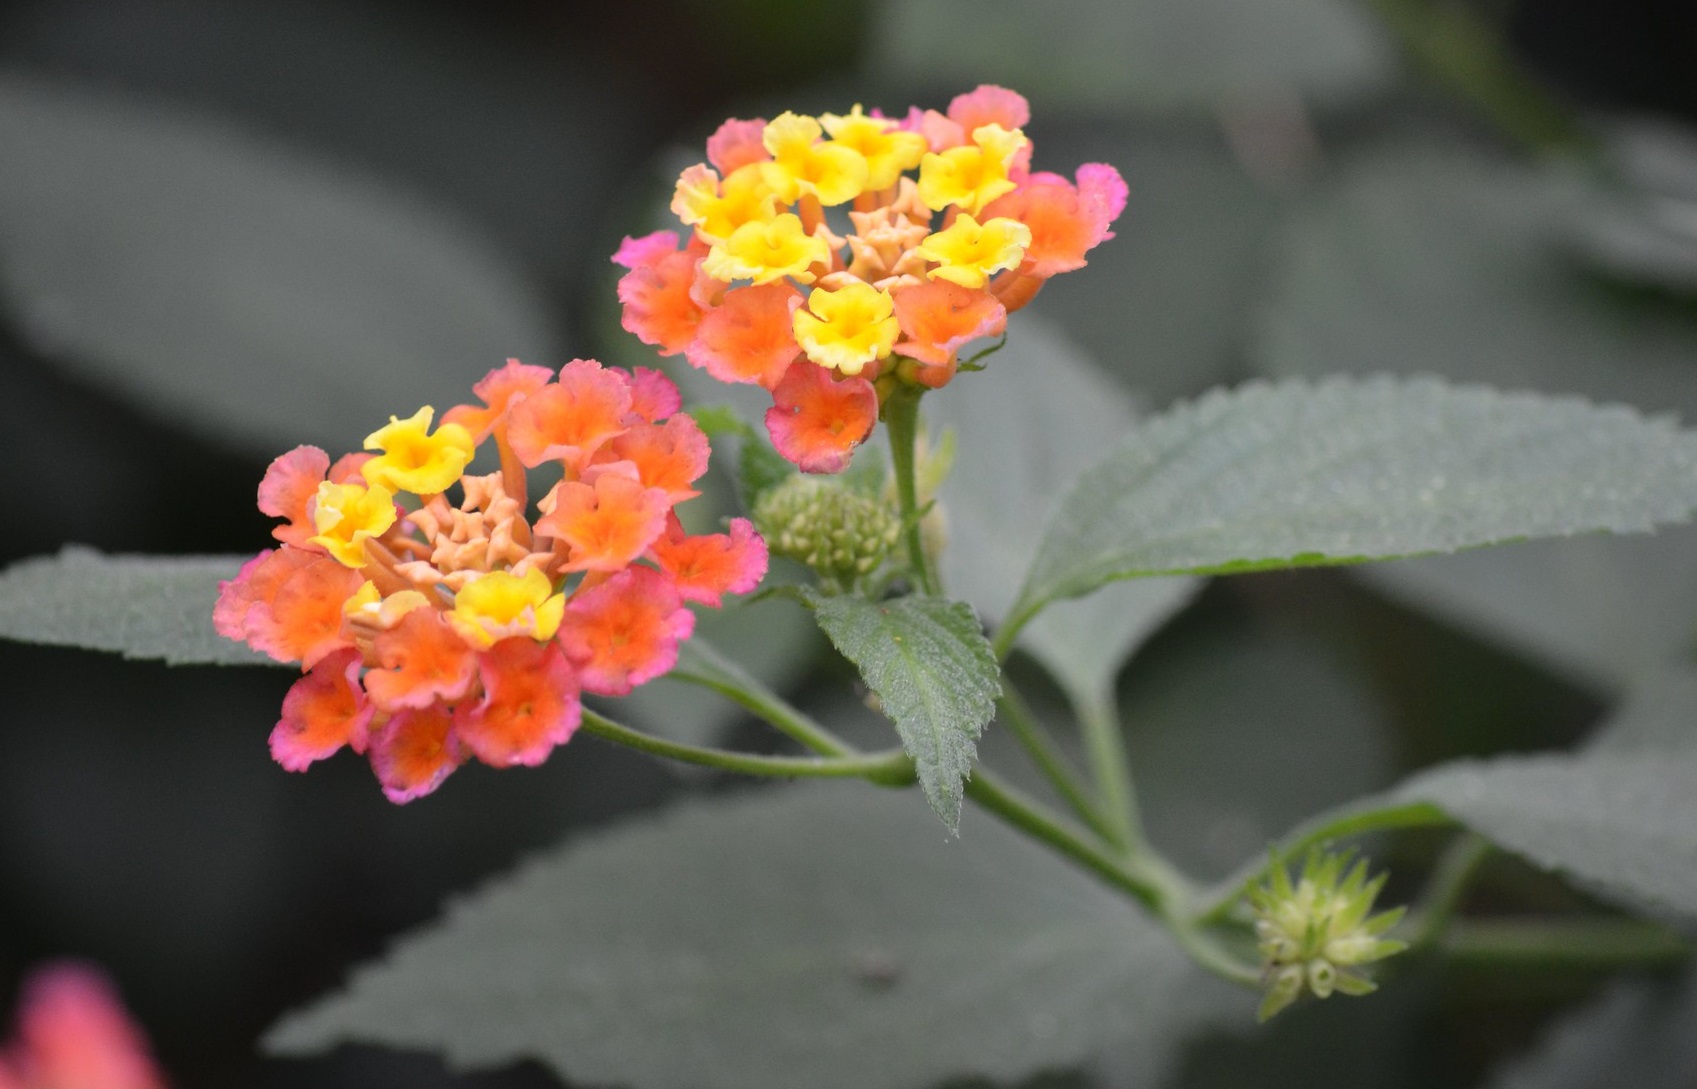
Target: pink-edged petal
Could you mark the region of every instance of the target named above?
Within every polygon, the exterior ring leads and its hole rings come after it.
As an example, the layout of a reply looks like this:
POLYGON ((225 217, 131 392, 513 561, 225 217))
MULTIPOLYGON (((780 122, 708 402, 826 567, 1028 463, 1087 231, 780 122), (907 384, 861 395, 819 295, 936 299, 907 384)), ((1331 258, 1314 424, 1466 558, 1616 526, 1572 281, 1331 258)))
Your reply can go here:
POLYGON ((777 452, 808 473, 835 473, 847 468, 855 448, 869 435, 878 417, 877 395, 871 383, 862 377, 835 379, 832 371, 804 359, 793 363, 773 392, 774 404, 764 418, 777 452))
POLYGON ((770 160, 771 155, 764 145, 763 139, 767 122, 763 119, 742 120, 733 118, 725 121, 707 141, 706 150, 709 162, 724 176, 744 165, 770 160))
POLYGON ((478 658, 485 696, 474 704, 462 704, 455 712, 455 733, 468 750, 484 763, 497 767, 541 765, 555 746, 568 742, 581 721, 578 679, 559 644, 540 644, 526 637, 503 639, 478 658))
POLYGON ((744 593, 756 588, 766 572, 769 558, 766 544, 747 518, 735 518, 730 522, 728 534, 684 535, 680 525, 656 541, 651 551, 656 563, 670 577, 683 600, 718 608, 725 593, 744 593))
POLYGON ((403 804, 433 792, 452 771, 465 761, 466 753, 453 732, 452 714, 446 705, 434 704, 427 707, 397 712, 375 731, 370 743, 369 760, 386 797, 395 804, 403 804))
POLYGON ((18 1007, 18 1033, 13 1050, 19 1085, 27 1089, 164 1089, 165 1082, 152 1057, 147 1040, 125 1010, 110 980, 93 966, 62 961, 37 970, 23 987, 18 1007))
POLYGON ((695 619, 668 576, 647 567, 630 567, 587 589, 581 590, 569 601, 557 639, 576 668, 584 691, 611 696, 627 694, 635 687, 668 671, 676 662, 678 644, 692 633, 695 619))
POLYGON ((612 257, 613 263, 632 270, 658 263, 663 258, 679 250, 679 236, 673 231, 658 231, 639 238, 625 237, 617 252, 612 257))
POLYGON ((1016 92, 999 86, 986 84, 952 99, 946 112, 949 119, 959 124, 968 135, 984 124, 997 124, 1009 131, 1023 127, 1030 122, 1030 110, 1028 100, 1016 92))
POLYGON ((270 463, 258 488, 258 507, 262 513, 286 520, 285 524, 273 528, 273 536, 281 542, 302 546, 317 533, 312 521, 311 505, 318 487, 326 478, 331 463, 327 453, 320 448, 304 445, 279 456, 270 463))
POLYGON ((631 414, 638 419, 652 423, 657 423, 680 412, 682 407, 681 395, 676 385, 662 372, 656 369, 638 366, 631 371, 629 382, 631 394, 631 414))
POLYGON ((270 735, 270 750, 275 761, 287 771, 304 771, 312 763, 330 756, 346 746, 363 753, 366 743, 366 730, 376 709, 365 696, 359 682, 361 655, 356 648, 346 648, 323 658, 290 688, 284 699, 281 718, 270 735))

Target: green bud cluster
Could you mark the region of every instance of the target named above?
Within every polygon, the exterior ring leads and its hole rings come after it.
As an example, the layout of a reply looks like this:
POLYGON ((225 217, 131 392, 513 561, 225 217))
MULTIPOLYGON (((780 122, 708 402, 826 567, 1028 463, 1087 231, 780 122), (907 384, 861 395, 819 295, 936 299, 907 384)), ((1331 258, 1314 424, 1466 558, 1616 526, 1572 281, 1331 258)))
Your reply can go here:
POLYGON ((1365 859, 1349 867, 1349 853, 1311 852, 1294 887, 1284 865, 1274 864, 1267 884, 1251 891, 1248 897, 1256 917, 1255 929, 1263 962, 1264 998, 1257 1015, 1264 1022, 1308 992, 1323 1000, 1334 993, 1359 996, 1377 989, 1362 967, 1406 949, 1406 942, 1380 937, 1402 919, 1404 907, 1371 915, 1373 904, 1388 875, 1368 879, 1365 859))
POLYGON ((754 506, 753 520, 772 553, 801 562, 832 584, 848 585, 878 569, 898 541, 901 523, 895 512, 878 499, 828 479, 796 473, 761 496, 754 506))

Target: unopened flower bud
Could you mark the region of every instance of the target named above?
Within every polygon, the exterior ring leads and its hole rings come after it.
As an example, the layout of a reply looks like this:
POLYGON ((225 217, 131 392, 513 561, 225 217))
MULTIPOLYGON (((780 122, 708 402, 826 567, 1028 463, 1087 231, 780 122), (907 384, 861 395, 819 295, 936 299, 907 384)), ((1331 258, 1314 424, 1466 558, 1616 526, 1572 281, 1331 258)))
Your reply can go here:
POLYGON ((773 554, 784 556, 810 567, 829 583, 847 586, 878 569, 899 538, 900 520, 885 503, 833 480, 797 473, 763 495, 755 505, 753 519, 773 554))
POLYGON ((1376 987, 1361 967, 1404 950, 1407 943, 1382 937, 1405 914, 1402 907, 1371 916, 1373 903, 1387 876, 1368 879, 1365 859, 1349 866, 1349 854, 1311 852, 1295 885, 1283 865, 1273 866, 1267 884, 1250 892, 1250 901, 1256 915, 1255 933, 1263 960, 1264 997, 1257 1017, 1264 1022, 1297 1000, 1306 990, 1322 1000, 1334 994, 1365 995, 1376 987))

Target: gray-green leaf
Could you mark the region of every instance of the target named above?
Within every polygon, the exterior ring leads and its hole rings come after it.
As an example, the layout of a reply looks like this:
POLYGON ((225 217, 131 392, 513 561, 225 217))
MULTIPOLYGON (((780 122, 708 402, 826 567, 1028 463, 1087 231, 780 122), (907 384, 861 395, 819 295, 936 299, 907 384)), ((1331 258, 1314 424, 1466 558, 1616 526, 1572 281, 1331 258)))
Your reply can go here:
POLYGON ((1688 1089, 1697 1079, 1697 1037, 1690 1029, 1697 1017, 1697 975, 1687 972, 1682 979, 1655 981, 1639 980, 1615 986, 1597 1000, 1554 1023, 1531 1053, 1499 1072, 1489 1083, 1489 1089, 1593 1089, 1598 1086, 1629 1086, 1633 1089, 1688 1089))
POLYGON ((667 1089, 920 1089, 963 1075, 1013 1084, 1041 1071, 1078 1066, 1107 1050, 1126 1053, 1120 1075, 1137 1084, 1160 1084, 1188 1034, 1211 1020, 1245 1016, 1252 1000, 1193 969, 1159 928, 1119 897, 1050 853, 993 822, 958 842, 936 836, 911 797, 852 783, 769 788, 750 796, 695 801, 572 844, 448 909, 446 920, 401 942, 387 961, 358 971, 346 992, 284 1019, 265 1040, 274 1053, 306 1055, 352 1040, 441 1051, 455 1067, 489 1067, 534 1057, 574 1083, 667 1089))
POLYGON ((895 75, 920 76, 926 86, 957 84, 964 90, 981 81, 999 82, 1046 101, 1082 110, 1210 111, 1222 103, 1296 93, 1324 101, 1348 100, 1384 87, 1395 70, 1394 57, 1380 30, 1364 12, 1338 0, 1054 0, 1039 5, 1018 0, 884 0, 878 6, 877 42, 869 53, 895 75))
POLYGON ((971 775, 977 737, 993 716, 1000 685, 998 664, 971 608, 963 603, 917 595, 876 603, 855 596, 814 597, 816 621, 836 648, 857 667, 896 728, 905 751, 913 758, 921 785, 933 809, 952 832, 958 832, 964 780, 971 775))
POLYGON ((1073 487, 1049 528, 1013 615, 1025 619, 1050 600, 1085 593, 1112 579, 1179 572, 1208 573, 1358 562, 1590 531, 1632 532, 1688 519, 1697 505, 1697 441, 1668 421, 1578 400, 1450 386, 1438 381, 1379 379, 1257 384, 1214 393, 1157 417, 1130 435, 1073 487))
POLYGON ((232 579, 248 557, 214 556, 167 557, 107 555, 72 545, 56 555, 26 559, 0 572, 0 637, 22 641, 118 652, 131 659, 161 659, 170 664, 277 665, 272 660, 215 633, 211 623, 220 580, 232 579))
POLYGON ((394 414, 469 400, 471 382, 509 356, 554 359, 555 329, 533 286, 473 232, 419 198, 273 142, 167 104, 7 74, 0 80, 0 210, 0 305, 37 350, 115 395, 215 437, 269 452, 306 441, 346 450, 394 414))

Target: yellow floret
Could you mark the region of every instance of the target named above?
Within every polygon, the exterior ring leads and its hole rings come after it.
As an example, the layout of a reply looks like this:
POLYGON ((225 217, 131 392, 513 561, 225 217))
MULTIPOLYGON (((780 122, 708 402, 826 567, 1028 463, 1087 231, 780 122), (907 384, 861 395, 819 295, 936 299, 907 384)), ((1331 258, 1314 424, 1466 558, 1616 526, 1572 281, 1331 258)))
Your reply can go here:
POLYGON ((701 266, 709 276, 724 282, 747 279, 761 285, 787 276, 804 283, 810 283, 814 278, 809 266, 829 260, 830 248, 822 238, 808 236, 796 214, 784 213, 767 222, 750 222, 739 227, 724 241, 714 245, 701 266))
POLYGON ((925 137, 917 133, 899 130, 892 119, 868 117, 863 114, 861 105, 856 104, 850 114, 845 116, 826 114, 821 117, 821 122, 835 144, 853 149, 861 154, 868 166, 867 190, 882 190, 894 185, 903 172, 918 166, 928 147, 925 137))
POLYGON ((433 416, 433 407, 425 406, 405 421, 392 416, 390 424, 369 435, 364 442, 364 449, 384 451, 363 465, 362 473, 368 483, 397 492, 431 495, 444 491, 460 478, 475 452, 475 443, 469 431, 457 424, 444 424, 433 434, 428 433, 433 416))
POLYGON ((382 597, 374 582, 367 580, 343 605, 343 614, 347 619, 361 621, 386 630, 393 627, 400 618, 413 609, 431 604, 423 593, 412 590, 399 591, 387 597, 382 597))
POLYGON ((1031 229, 1025 224, 1007 217, 995 217, 981 225, 969 214, 962 211, 948 229, 927 236, 917 251, 925 260, 939 264, 927 274, 930 278, 947 280, 967 288, 983 288, 992 273, 1019 265, 1031 240, 1031 229))
POLYGON ((757 164, 747 164, 730 173, 722 182, 711 168, 699 163, 685 170, 678 180, 670 209, 687 225, 695 227, 704 238, 716 242, 725 240, 738 228, 749 222, 768 222, 778 214, 778 199, 765 181, 757 164))
POLYGON ((1014 158, 1027 142, 1021 130, 1007 130, 994 123, 981 126, 973 132, 974 145, 952 148, 940 153, 929 153, 921 160, 918 190, 921 200, 934 211, 955 205, 976 216, 987 203, 1017 188, 1008 176, 1014 158))
POLYGON ((795 311, 792 320, 795 337, 809 359, 818 364, 851 376, 859 374, 866 364, 889 354, 899 334, 899 324, 893 314, 893 301, 889 294, 864 283, 854 282, 834 291, 816 289, 809 294, 808 309, 795 311))
POLYGON ((327 481, 318 486, 313 511, 313 522, 318 534, 309 540, 320 545, 338 561, 352 569, 366 566, 365 540, 379 537, 393 525, 396 519, 392 493, 379 485, 367 488, 351 484, 338 484, 327 481))
POLYGON ((820 143, 822 129, 817 119, 787 112, 768 124, 764 132, 763 144, 773 157, 771 161, 759 164, 763 178, 784 205, 791 204, 804 195, 814 195, 822 205, 830 207, 852 200, 867 188, 868 168, 866 159, 854 148, 831 142, 820 143))
POLYGON ((477 577, 458 592, 447 618, 461 636, 478 647, 489 647, 501 639, 522 635, 541 641, 553 638, 561 622, 565 601, 563 594, 554 593, 550 579, 539 570, 533 568, 520 575, 496 570, 477 577))

